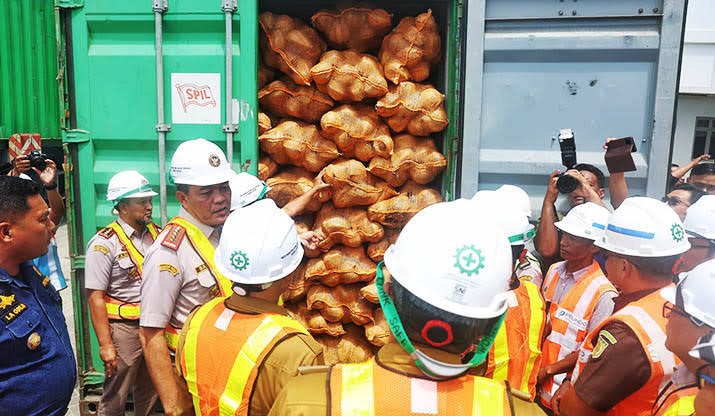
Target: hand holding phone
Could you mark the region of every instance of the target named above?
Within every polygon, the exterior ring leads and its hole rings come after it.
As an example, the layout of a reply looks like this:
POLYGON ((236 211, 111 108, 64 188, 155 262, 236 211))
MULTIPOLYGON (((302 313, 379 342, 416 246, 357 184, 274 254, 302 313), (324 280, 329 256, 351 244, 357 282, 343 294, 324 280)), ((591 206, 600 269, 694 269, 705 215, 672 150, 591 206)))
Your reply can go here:
POLYGON ((636 170, 635 164, 631 154, 632 153, 637 151, 633 137, 626 137, 624 138, 607 140, 606 146, 607 150, 605 156, 605 162, 610 173, 618 173, 634 171, 636 170))

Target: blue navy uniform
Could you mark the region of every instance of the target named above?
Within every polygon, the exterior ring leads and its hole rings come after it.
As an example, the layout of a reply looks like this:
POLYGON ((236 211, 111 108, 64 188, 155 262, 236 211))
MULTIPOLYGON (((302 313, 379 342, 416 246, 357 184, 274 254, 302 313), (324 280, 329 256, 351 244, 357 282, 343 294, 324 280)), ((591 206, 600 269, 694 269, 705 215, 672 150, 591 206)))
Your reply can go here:
POLYGON ((31 262, 21 263, 19 276, 12 276, 0 267, 0 415, 62 415, 66 413, 76 381, 76 368, 75 359, 61 305, 61 299, 48 278, 42 275, 31 262))

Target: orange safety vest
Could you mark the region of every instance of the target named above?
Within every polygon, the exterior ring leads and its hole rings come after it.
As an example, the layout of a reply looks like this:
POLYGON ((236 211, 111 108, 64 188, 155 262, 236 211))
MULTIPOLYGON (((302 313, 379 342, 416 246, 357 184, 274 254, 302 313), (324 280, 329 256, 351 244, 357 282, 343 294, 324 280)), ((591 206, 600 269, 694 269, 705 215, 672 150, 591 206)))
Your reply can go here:
POLYGON ((185 344, 178 358, 188 389, 193 397, 194 409, 197 416, 219 415, 247 415, 254 383, 264 359, 280 341, 291 335, 308 332, 301 324, 287 316, 266 313, 254 315, 236 313, 226 307, 224 298, 215 298, 200 307, 184 325, 185 344))
POLYGON ((535 397, 537 377, 542 358, 541 343, 546 318, 544 301, 537 286, 530 282, 522 281, 517 289, 507 292, 508 300, 508 307, 504 322, 499 331, 489 352, 485 377, 497 380, 507 380, 510 386, 531 396, 532 401, 535 397))
POLYGON ((589 334, 583 344, 579 356, 572 378, 574 383, 593 354, 600 354, 599 349, 594 353, 594 338, 597 339, 602 328, 612 322, 617 321, 626 324, 636 335, 649 361, 651 369, 650 377, 645 385, 612 408, 606 415, 613 416, 649 416, 658 394, 670 379, 674 367, 682 362, 665 347, 667 319, 662 316, 662 308, 665 301, 661 296, 660 291, 656 291, 624 307, 603 322, 589 334))
MULTIPOLYGON (((130 303, 105 295, 104 298, 108 319, 138 320, 140 317, 140 302, 130 303)), ((142 276, 142 268, 144 257, 124 231, 116 220, 106 227, 114 231, 120 243, 128 254, 128 256, 137 269, 139 276, 142 276)), ((153 241, 155 241, 160 231, 159 227, 153 223, 148 223, 147 228, 153 241)))
MULTIPOLYGON (((213 245, 198 227, 186 220, 180 217, 174 217, 167 225, 167 229, 171 225, 183 228, 194 250, 203 261, 207 268, 214 278, 218 290, 216 296, 223 298, 230 296, 232 292, 232 282, 221 274, 217 269, 214 262, 215 247, 213 245)), ((165 329, 165 338, 168 349, 175 353, 181 328, 176 328, 171 325, 167 325, 165 329)))
POLYGON ((458 416, 474 416, 479 415, 500 416, 513 414, 510 394, 504 382, 485 378, 466 375, 454 379, 441 381, 412 377, 383 368, 373 359, 364 363, 335 365, 331 370, 329 377, 329 399, 331 416, 363 416, 424 414, 458 416))
POLYGON ((686 386, 676 389, 671 381, 661 392, 654 403, 652 411, 652 416, 689 416, 694 414, 694 400, 699 390, 697 385, 686 386))
MULTIPOLYGON (((555 290, 561 277, 557 270, 563 262, 553 264, 548 271, 545 282, 544 291, 546 300, 551 302, 549 311, 551 330, 544 342, 542 348, 543 352, 542 367, 560 361, 573 352, 578 351, 587 335, 587 329, 597 303, 601 296, 608 292, 618 292, 605 276, 597 262, 593 261, 592 265, 564 297, 560 304, 553 302, 555 290)), ((541 389, 541 401, 545 406, 550 407, 551 399, 562 383, 568 373, 555 375, 544 382, 541 389)))

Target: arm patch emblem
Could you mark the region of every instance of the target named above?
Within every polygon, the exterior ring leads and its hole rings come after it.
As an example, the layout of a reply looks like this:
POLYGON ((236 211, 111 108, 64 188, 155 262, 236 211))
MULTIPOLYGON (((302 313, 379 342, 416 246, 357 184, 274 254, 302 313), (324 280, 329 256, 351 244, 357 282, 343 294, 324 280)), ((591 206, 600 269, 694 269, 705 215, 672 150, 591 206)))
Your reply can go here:
POLYGON ((598 342, 594 348, 592 356, 594 359, 598 359, 609 345, 613 345, 617 343, 616 339, 609 331, 602 330, 599 334, 598 342))
POLYGON ((165 228, 166 234, 161 243, 162 246, 169 248, 176 251, 180 245, 185 235, 186 231, 184 228, 175 224, 172 224, 165 228))
POLYGON ((178 268, 173 265, 162 263, 164 264, 159 264, 159 271, 166 271, 171 273, 175 276, 176 276, 180 273, 179 272, 178 268))
POLYGON ((98 251, 106 255, 107 253, 108 255, 109 250, 108 248, 102 245, 97 244, 93 246, 93 250, 96 251, 98 251))

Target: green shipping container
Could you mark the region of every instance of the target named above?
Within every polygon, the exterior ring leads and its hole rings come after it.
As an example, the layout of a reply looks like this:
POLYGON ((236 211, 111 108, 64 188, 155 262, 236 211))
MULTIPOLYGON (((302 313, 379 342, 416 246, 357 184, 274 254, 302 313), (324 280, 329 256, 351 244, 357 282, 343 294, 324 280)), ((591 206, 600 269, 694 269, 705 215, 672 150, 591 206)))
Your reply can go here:
MULTIPOLYGON (((181 141, 202 137, 217 143, 225 151, 230 144, 234 169, 257 173, 257 113, 258 13, 264 11, 288 14, 309 21, 312 14, 322 9, 337 7, 334 1, 289 2, 244 0, 232 1, 178 0, 127 0, 120 2, 105 0, 59 0, 60 6, 66 8, 64 20, 72 91, 70 129, 62 133, 71 159, 71 188, 68 197, 76 330, 83 414, 90 414, 95 409, 103 378, 96 337, 91 326, 83 286, 85 245, 98 229, 112 222, 111 207, 105 196, 109 179, 120 170, 135 169, 145 175, 156 190, 161 189, 162 197, 155 198, 154 216, 164 222, 178 212, 175 189, 167 177, 171 156, 181 141), (227 27, 231 36, 231 70, 227 71, 226 53, 227 27), (231 118, 226 117, 229 102, 231 118)), ((410 1, 399 0, 384 6, 393 16, 393 26, 404 16, 415 16, 431 8, 442 31, 443 56, 430 81, 447 96, 447 108, 450 126, 442 135, 449 166, 443 177, 443 191, 449 200, 453 184, 457 124, 457 52, 459 6, 457 0, 410 1)))

